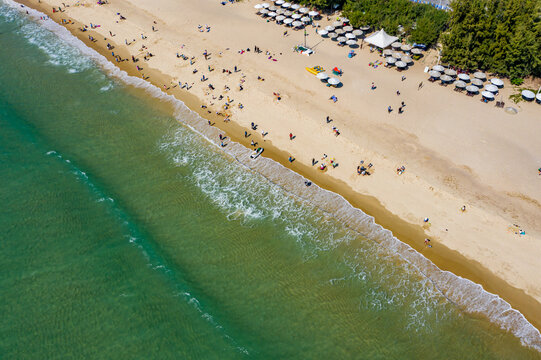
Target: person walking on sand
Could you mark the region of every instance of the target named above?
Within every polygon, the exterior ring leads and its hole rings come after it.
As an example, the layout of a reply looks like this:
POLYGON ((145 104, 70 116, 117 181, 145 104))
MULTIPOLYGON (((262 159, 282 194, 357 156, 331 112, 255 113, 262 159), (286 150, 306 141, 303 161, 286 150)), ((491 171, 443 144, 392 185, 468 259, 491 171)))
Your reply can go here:
POLYGON ((388 106, 388 112, 389 114, 393 111, 391 106, 388 106))
POLYGON ((289 136, 290 140, 293 140, 294 137, 292 133, 289 133, 289 136))
POLYGON ((423 82, 421 81, 418 86, 418 90, 420 90, 423 86, 423 82))

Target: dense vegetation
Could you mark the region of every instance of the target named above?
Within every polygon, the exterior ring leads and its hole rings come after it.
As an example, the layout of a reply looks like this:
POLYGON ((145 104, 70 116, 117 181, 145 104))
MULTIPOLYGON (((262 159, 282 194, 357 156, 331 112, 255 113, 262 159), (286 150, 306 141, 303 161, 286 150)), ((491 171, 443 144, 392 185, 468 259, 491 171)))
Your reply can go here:
POLYGON ((377 29, 382 28, 392 35, 408 36, 414 42, 430 45, 436 43, 448 20, 449 16, 447 12, 438 10, 431 6, 414 3, 408 0, 370 0, 354 1, 350 0, 345 5, 343 9, 344 15, 348 17, 354 26, 365 25, 369 25, 377 29), (399 26, 402 26, 401 31, 399 34, 399 26))
POLYGON ((541 77, 541 0, 453 0, 450 5, 453 11, 446 12, 436 9, 429 5, 422 5, 406 0, 299 0, 301 4, 318 7, 323 10, 336 10, 335 5, 339 6, 354 26, 368 25, 375 29, 383 28, 390 34, 406 38, 413 42, 431 45, 441 42, 443 46, 442 59, 450 64, 466 69, 481 69, 512 78, 520 78, 530 75, 541 77))
POLYGON ((297 3, 309 6, 314 6, 320 9, 330 9, 335 7, 341 8, 346 1, 347 0, 298 0, 297 3))
POLYGON ((463 68, 472 69, 483 69, 514 78, 520 78, 528 75, 541 76, 541 0, 454 0, 451 4, 452 10, 449 25, 449 31, 442 36, 443 48, 442 54, 444 61, 463 68))

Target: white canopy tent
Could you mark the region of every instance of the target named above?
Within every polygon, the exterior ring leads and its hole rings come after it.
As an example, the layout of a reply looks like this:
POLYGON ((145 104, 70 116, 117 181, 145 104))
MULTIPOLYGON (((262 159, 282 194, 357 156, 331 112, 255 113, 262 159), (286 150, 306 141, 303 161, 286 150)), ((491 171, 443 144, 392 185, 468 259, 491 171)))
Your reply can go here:
POLYGON ((393 36, 389 35, 382 29, 380 31, 376 32, 365 38, 365 41, 369 43, 370 44, 383 49, 384 48, 388 47, 390 45, 394 42, 398 40, 398 37, 393 36))

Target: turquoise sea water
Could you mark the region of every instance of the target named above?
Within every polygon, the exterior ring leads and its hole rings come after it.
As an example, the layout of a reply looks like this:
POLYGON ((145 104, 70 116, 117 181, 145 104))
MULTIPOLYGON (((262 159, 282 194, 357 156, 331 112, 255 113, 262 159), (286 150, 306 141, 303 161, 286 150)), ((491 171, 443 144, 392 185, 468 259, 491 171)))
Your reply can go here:
MULTIPOLYGON (((295 185, 274 184, 242 163, 216 146, 182 121, 194 124, 196 115, 179 106, 171 113, 173 106, 112 76, 80 49, 0 2, 0 316, 0 359, 98 358, 221 359, 253 358, 260 359, 540 359, 536 346, 535 331, 521 323, 507 324, 486 308, 475 311, 456 298, 485 296, 454 288, 443 292, 436 279, 425 276, 427 272, 396 246, 382 246, 381 236, 367 219, 358 220, 368 230, 356 231, 354 214, 334 213, 317 204, 325 194, 314 188, 295 193, 295 185)), ((278 166, 260 160, 261 171, 278 166)), ((281 180, 293 176, 282 169, 281 180)))

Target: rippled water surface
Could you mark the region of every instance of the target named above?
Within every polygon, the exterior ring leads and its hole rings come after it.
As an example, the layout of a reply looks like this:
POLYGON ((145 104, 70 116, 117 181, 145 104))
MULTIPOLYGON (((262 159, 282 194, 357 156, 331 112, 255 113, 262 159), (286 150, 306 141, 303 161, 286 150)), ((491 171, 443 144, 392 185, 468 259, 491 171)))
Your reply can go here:
POLYGON ((537 359, 540 353, 525 344, 534 331, 521 323, 515 327, 525 333, 520 339, 483 315, 467 313, 451 292, 441 292, 436 280, 426 277, 420 266, 392 246, 385 246, 366 216, 357 221, 371 225, 365 231, 344 220, 344 212, 334 214, 327 206, 338 209, 338 200, 316 189, 294 191, 296 176, 269 162, 243 163, 242 149, 233 147, 227 155, 192 127, 196 116, 181 106, 168 104, 151 96, 151 92, 127 86, 106 64, 98 65, 89 52, 66 42, 37 22, 28 20, 7 5, 0 5, 0 200, 0 315, 0 358, 99 358, 222 359, 237 358, 490 359, 537 359), (292 179, 290 184, 274 184, 251 167, 285 172, 279 177, 292 179), (329 201, 316 202, 326 195, 329 201))

